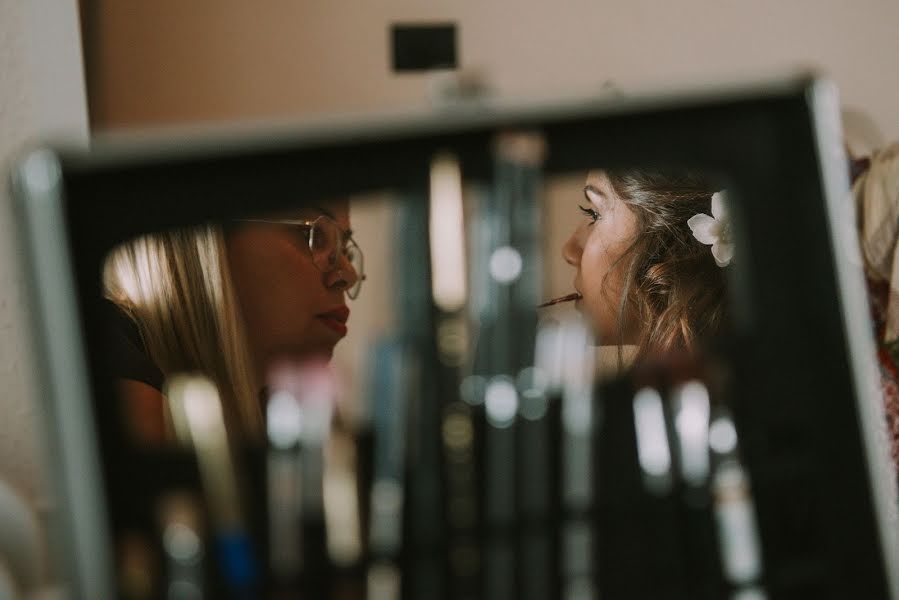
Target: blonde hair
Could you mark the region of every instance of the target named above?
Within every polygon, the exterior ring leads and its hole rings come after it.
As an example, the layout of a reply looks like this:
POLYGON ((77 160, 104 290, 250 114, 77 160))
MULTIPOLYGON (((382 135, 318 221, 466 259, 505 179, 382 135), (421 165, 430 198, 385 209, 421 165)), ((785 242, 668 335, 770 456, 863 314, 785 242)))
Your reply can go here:
POLYGON ((212 379, 219 389, 228 431, 240 435, 256 436, 262 432, 262 418, 258 387, 249 354, 244 326, 228 263, 223 232, 219 226, 203 226, 199 228, 146 235, 116 248, 107 259, 103 276, 106 295, 134 319, 142 336, 150 357, 167 378, 176 373, 199 372, 212 379))

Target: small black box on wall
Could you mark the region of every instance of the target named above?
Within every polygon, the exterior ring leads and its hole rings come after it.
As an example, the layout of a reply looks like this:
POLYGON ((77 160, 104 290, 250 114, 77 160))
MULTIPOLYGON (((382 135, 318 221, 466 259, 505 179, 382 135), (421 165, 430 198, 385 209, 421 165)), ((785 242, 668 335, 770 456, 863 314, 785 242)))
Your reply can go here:
POLYGON ((456 24, 395 24, 391 26, 392 67, 395 72, 423 71, 437 69, 454 69, 457 65, 456 38, 456 24))

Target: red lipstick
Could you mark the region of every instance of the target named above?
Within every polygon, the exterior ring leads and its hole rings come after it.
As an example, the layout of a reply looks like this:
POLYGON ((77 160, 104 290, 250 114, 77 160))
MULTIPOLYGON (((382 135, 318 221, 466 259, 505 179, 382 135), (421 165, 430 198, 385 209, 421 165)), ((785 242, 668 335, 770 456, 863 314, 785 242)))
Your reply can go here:
POLYGON ((346 321, 349 319, 350 310, 344 305, 335 308, 326 312, 315 316, 325 325, 337 333, 342 337, 346 335, 347 331, 346 321))

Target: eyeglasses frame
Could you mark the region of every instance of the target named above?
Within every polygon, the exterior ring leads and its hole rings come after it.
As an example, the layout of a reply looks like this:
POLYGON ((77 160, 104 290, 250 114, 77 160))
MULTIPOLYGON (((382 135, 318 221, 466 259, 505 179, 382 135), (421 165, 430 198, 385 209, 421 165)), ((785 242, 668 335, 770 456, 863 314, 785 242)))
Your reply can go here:
MULTIPOLYGON (((367 278, 364 272, 364 254, 352 235, 342 228, 332 217, 323 214, 312 220, 304 219, 238 219, 239 222, 283 225, 308 228, 307 245, 311 255, 314 255, 312 234, 315 224, 324 219, 333 223, 341 233, 344 239, 342 253, 346 257, 346 248, 353 246, 359 255, 360 271, 356 273, 357 277, 357 283, 347 289, 347 295, 352 300, 358 298, 362 284, 367 278), (351 291, 355 287, 355 292, 351 291)), ((329 273, 338 269, 337 262, 333 268, 325 270, 313 260, 313 264, 323 273, 329 273)))

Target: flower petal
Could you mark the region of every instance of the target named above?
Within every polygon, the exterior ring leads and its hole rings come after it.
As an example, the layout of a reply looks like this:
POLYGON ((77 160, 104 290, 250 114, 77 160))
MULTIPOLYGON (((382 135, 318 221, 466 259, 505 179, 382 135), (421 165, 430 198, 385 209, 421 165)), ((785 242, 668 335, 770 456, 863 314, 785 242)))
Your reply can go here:
POLYGON ((696 239, 700 242, 707 245, 714 244, 719 239, 720 228, 718 222, 713 218, 703 213, 699 213, 690 218, 687 223, 696 239))
POLYGON ((725 220, 728 214, 727 207, 727 198, 725 189, 713 194, 711 200, 711 208, 712 216, 718 220, 725 220))
POLYGON ((732 260, 734 255, 734 244, 723 242, 716 242, 712 247, 711 251, 718 267, 727 267, 732 260))

